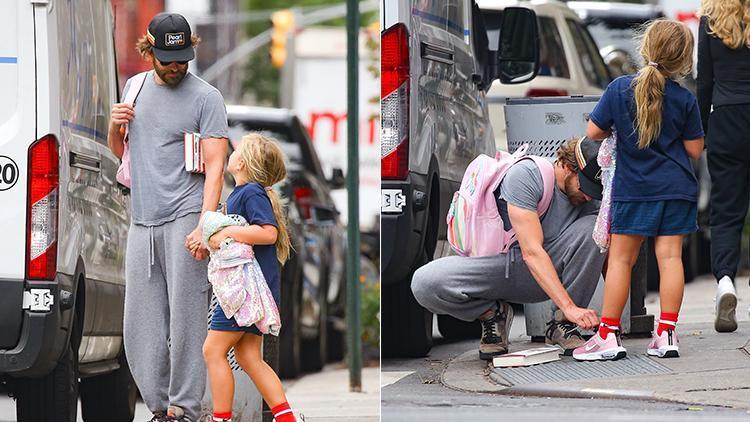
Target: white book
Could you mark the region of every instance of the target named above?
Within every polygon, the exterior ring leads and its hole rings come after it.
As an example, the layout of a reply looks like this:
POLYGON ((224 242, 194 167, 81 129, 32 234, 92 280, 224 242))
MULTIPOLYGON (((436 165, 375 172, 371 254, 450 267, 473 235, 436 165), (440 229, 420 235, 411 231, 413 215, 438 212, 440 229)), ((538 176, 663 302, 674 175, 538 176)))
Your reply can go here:
POLYGON ((186 171, 196 173, 205 173, 205 164, 203 159, 203 155, 200 138, 200 133, 185 133, 184 138, 185 167, 186 171))
POLYGON ((555 346, 550 347, 543 347, 524 350, 493 357, 493 367, 507 367, 528 366, 550 362, 560 360, 559 354, 562 350, 555 346))

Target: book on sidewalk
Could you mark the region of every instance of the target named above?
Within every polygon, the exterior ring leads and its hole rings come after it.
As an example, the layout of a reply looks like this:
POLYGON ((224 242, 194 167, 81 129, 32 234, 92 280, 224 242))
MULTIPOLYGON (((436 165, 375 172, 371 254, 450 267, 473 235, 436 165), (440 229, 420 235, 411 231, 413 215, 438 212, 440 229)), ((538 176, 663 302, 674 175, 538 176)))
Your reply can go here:
POLYGON ((559 354, 561 350, 555 346, 550 346, 544 347, 523 350, 493 357, 493 366, 497 368, 502 367, 513 367, 528 366, 560 360, 559 354))

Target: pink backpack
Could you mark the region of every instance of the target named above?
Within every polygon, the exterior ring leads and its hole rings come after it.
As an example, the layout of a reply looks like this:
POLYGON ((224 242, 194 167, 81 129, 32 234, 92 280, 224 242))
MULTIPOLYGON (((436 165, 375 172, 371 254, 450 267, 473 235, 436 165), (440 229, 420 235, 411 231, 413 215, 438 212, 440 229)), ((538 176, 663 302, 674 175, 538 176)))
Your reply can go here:
POLYGON ((528 145, 524 144, 515 153, 497 152, 495 159, 483 154, 479 156, 470 163, 465 173, 459 190, 454 195, 447 216, 448 229, 447 233, 448 241, 453 249, 461 256, 491 256, 506 252, 516 240, 516 234, 513 230, 505 231, 497 206, 497 202, 494 193, 511 167, 522 159, 531 159, 536 163, 541 172, 544 188, 543 195, 537 207, 540 218, 549 208, 554 190, 554 168, 551 162, 541 157, 526 155, 528 145))
MULTIPOLYGON (((129 188, 131 187, 130 156, 129 151, 128 126, 126 125, 123 141, 124 149, 122 159, 116 175, 116 180, 121 184, 129 188)), ((122 102, 135 104, 136 99, 142 88, 148 72, 143 72, 134 76, 130 86, 122 102)))

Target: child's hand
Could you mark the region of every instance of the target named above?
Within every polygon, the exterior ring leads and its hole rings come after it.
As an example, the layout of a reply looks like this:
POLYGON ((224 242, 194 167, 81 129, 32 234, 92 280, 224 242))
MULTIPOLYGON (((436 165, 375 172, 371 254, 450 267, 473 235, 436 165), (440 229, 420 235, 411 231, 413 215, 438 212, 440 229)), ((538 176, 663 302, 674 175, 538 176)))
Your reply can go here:
POLYGON ((228 228, 225 228, 212 235, 209 239, 209 247, 214 250, 219 249, 221 244, 226 238, 230 237, 228 228))

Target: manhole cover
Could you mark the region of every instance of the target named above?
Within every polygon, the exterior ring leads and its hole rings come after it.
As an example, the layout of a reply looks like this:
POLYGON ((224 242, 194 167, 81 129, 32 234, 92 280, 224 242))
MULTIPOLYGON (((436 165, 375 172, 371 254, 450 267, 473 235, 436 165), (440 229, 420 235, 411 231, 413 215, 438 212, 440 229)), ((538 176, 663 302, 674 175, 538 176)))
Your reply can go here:
POLYGON ((569 357, 550 363, 527 367, 507 368, 491 368, 491 378, 496 382, 507 385, 513 385, 558 382, 582 379, 601 378, 668 373, 672 372, 672 370, 643 355, 634 355, 615 361, 608 361, 578 362, 569 357))

